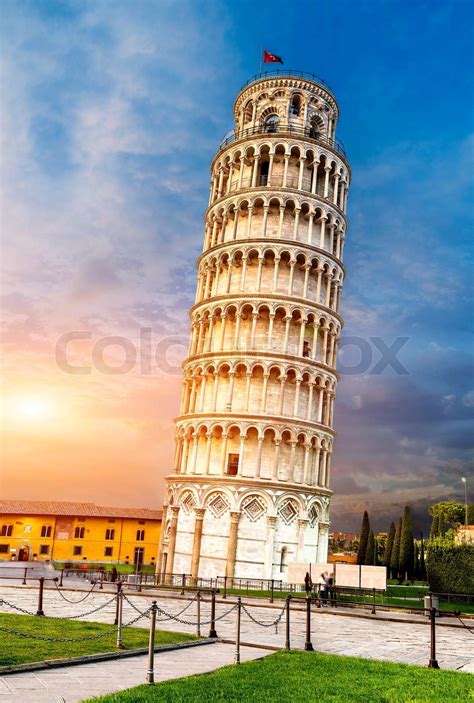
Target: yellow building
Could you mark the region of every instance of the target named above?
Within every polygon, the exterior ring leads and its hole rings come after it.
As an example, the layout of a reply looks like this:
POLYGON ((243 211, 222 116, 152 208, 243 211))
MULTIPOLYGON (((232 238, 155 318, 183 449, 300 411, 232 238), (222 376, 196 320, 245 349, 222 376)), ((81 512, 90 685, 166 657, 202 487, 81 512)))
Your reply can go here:
POLYGON ((0 500, 0 559, 24 561, 40 560, 47 561, 126 563, 155 564, 160 534, 162 511, 141 508, 115 508, 98 506, 92 503, 0 500))

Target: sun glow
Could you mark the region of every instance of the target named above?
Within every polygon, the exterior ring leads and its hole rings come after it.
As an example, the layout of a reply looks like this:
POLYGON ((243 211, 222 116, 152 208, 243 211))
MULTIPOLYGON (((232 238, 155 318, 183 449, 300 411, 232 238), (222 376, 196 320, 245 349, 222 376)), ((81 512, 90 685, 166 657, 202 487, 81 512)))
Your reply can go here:
POLYGON ((22 395, 13 397, 5 410, 11 417, 11 419, 19 421, 24 420, 39 422, 49 420, 55 415, 56 407, 54 402, 50 397, 38 395, 22 395))

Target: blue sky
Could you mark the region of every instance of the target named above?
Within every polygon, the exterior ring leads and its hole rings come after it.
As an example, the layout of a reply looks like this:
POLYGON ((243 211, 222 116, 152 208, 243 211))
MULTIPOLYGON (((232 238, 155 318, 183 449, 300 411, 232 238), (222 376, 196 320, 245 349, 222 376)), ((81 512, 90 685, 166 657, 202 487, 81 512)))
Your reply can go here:
MULTIPOLYGON (((187 309, 194 300, 194 261, 201 248, 203 214, 207 204, 210 162, 221 138, 232 126, 232 102, 241 85, 258 71, 260 45, 282 56, 287 67, 316 73, 331 85, 342 109, 337 135, 345 144, 353 171, 345 261, 347 270, 342 306, 346 336, 381 337, 388 346, 398 337, 409 337, 399 356, 409 375, 392 373, 343 375, 336 400, 333 527, 354 530, 366 505, 381 529, 410 502, 418 517, 433 500, 462 496, 461 475, 472 476, 474 393, 472 354, 472 286, 473 4, 467 1, 395 2, 391 0, 289 2, 65 2, 6 0, 0 8, 3 79, 2 220, 3 308, 5 321, 4 383, 8 396, 31 387, 35 394, 52 393, 57 415, 69 420, 68 426, 7 427, 3 489, 10 497, 80 499, 157 506, 173 450, 173 418, 179 406, 179 374, 67 377, 54 364, 54 342, 68 329, 89 329, 95 337, 120 334, 136 340, 140 327, 151 327, 157 338, 187 336, 187 309), (61 480, 66 466, 73 468, 68 486, 61 480), (18 493, 18 475, 24 476, 22 495, 18 493), (104 488, 110 475, 121 479, 104 488)), ((347 347, 340 363, 355 363, 347 347)))

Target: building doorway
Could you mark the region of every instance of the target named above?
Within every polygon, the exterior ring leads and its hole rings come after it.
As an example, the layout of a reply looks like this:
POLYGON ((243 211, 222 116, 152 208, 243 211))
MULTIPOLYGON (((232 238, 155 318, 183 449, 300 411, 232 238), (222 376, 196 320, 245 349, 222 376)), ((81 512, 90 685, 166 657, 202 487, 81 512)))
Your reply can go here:
POLYGON ((25 546, 24 546, 19 549, 18 556, 18 561, 29 561, 30 551, 29 547, 25 546))
POLYGON ((139 567, 143 564, 144 552, 144 548, 142 547, 136 547, 134 551, 134 565, 139 567))

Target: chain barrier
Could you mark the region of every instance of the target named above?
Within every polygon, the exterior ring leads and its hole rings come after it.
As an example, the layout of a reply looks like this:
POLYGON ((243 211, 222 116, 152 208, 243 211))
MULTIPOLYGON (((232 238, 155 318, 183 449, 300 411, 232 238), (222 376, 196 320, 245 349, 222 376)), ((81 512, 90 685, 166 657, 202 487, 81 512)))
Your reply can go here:
MULTIPOLYGON (((115 600, 115 595, 111 599, 91 610, 87 612, 76 615, 68 616, 61 615, 57 616, 51 615, 46 615, 47 618, 52 619, 59 619, 72 620, 77 619, 88 616, 103 609, 109 605, 115 600)), ((5 605, 17 611, 27 615, 36 616, 36 612, 29 611, 5 600, 1 598, 0 605, 5 605)), ((137 608, 137 612, 141 612, 137 608)))
POLYGON ((463 622, 460 616, 456 612, 455 614, 456 616, 465 629, 467 629, 470 634, 474 634, 474 629, 469 627, 468 625, 463 622))
MULTIPOLYGON (((181 624, 192 626, 196 626, 197 622, 182 619, 169 613, 159 606, 158 607, 158 617, 162 614, 166 616, 166 619, 175 621, 181 624)), ((214 618, 215 623, 228 615, 232 612, 237 609, 238 605, 236 604, 231 608, 221 615, 214 618)), ((212 620, 206 621, 201 621, 200 625, 203 626, 211 624, 212 620)))
POLYGON ((253 622, 258 625, 262 627, 277 627, 281 621, 286 610, 286 606, 282 608, 279 614, 275 620, 271 622, 263 622, 258 620, 252 615, 248 609, 245 604, 242 604, 242 609, 253 622))
POLYGON ((35 616, 36 614, 35 612, 29 611, 16 605, 9 602, 3 599, 0 599, 0 606, 5 605, 24 614, 29 615, 35 616))
MULTIPOLYGON (((183 613, 197 600, 197 594, 182 610, 175 614, 165 618, 160 621, 161 622, 179 617, 183 613)), ((124 593, 123 598, 136 612, 140 612, 138 608, 134 604, 124 593)))
MULTIPOLYGON (((92 640, 96 640, 116 634, 119 628, 115 626, 112 630, 94 635, 77 638, 59 638, 42 636, 21 632, 0 626, 0 631, 19 637, 51 642, 80 642, 92 640)), ((149 616, 151 610, 150 606, 146 611, 138 613, 140 614, 132 620, 122 626, 124 628, 131 626, 143 618, 149 616)))
POLYGON ((78 604, 82 602, 93 592, 96 587, 98 583, 99 582, 95 582, 92 586, 92 588, 88 591, 84 597, 76 601, 75 600, 71 600, 64 596, 63 592, 60 590, 56 582, 54 582, 56 589, 63 599, 67 602, 71 604, 78 604))

